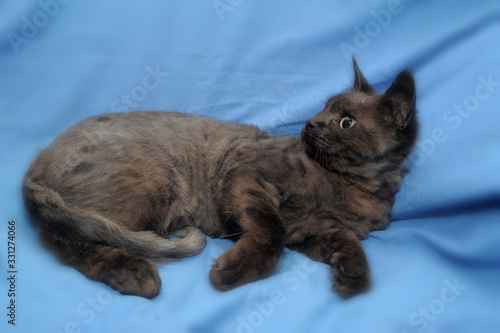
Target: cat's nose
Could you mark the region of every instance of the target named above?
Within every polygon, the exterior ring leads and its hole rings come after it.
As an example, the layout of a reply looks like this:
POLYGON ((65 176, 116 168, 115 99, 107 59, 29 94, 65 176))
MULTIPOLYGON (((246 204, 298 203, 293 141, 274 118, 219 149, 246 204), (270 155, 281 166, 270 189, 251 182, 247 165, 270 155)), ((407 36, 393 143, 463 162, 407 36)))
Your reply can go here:
POLYGON ((307 131, 313 128, 319 127, 318 126, 318 124, 316 122, 309 120, 308 119, 305 125, 305 130, 307 131))

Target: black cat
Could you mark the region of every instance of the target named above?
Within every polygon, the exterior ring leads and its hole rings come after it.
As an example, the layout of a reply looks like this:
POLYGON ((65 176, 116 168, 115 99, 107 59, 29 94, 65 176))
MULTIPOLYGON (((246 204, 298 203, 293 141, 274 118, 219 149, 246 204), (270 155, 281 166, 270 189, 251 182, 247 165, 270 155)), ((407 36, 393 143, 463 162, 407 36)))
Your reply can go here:
POLYGON ((201 251, 205 244, 205 235, 216 237, 239 234, 235 245, 218 258, 210 273, 210 279, 215 289, 226 290, 266 277, 272 273, 285 246, 305 253, 312 259, 326 263, 332 267, 335 290, 345 298, 363 291, 369 286, 369 270, 359 239, 366 238, 370 231, 388 227, 395 194, 401 182, 401 164, 412 150, 418 129, 415 113, 415 83, 409 71, 402 72, 383 95, 378 95, 365 79, 354 61, 355 78, 353 90, 332 97, 320 113, 307 121, 300 138, 270 135, 255 127, 184 114, 163 112, 136 112, 111 114, 90 118, 74 126, 59 136, 35 161, 26 174, 23 184, 25 204, 38 220, 42 238, 62 261, 73 266, 89 278, 104 282, 122 293, 152 298, 159 293, 161 282, 155 263, 191 256, 201 251))

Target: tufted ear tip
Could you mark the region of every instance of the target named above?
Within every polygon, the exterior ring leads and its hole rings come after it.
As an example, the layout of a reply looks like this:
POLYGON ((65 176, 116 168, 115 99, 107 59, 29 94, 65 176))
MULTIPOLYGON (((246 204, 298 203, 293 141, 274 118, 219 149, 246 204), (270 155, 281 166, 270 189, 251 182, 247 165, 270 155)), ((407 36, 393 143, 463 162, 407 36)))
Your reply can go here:
POLYGON ((406 127, 411 119, 415 111, 416 92, 415 81, 413 75, 409 70, 405 70, 398 75, 392 84, 384 94, 384 101, 391 107, 395 119, 398 126, 402 128, 406 127))
POLYGON ((398 75, 395 80, 395 82, 406 84, 410 87, 414 89, 415 85, 415 83, 413 75, 410 70, 405 70, 398 74, 398 75))
POLYGON ((353 89, 356 90, 367 93, 374 93, 375 89, 370 85, 363 75, 361 71, 358 66, 356 59, 354 57, 352 58, 353 62, 354 74, 355 74, 354 81, 353 89))

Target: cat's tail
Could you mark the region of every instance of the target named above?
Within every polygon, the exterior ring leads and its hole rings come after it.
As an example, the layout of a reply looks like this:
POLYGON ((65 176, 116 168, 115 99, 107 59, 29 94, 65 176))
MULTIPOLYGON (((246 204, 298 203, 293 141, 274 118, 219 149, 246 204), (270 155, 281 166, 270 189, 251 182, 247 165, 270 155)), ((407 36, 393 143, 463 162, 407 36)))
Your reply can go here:
POLYGON ((164 238, 150 231, 132 231, 97 213, 82 209, 66 203, 62 197, 55 191, 46 186, 42 181, 34 180, 28 173, 23 182, 23 197, 25 204, 30 211, 38 220, 42 233, 55 241, 74 244, 83 243, 96 243, 119 248, 124 248, 132 255, 155 262, 163 262, 191 256, 200 252, 207 242, 205 236, 200 230, 193 227, 188 227, 174 236, 183 238, 173 240, 164 238))

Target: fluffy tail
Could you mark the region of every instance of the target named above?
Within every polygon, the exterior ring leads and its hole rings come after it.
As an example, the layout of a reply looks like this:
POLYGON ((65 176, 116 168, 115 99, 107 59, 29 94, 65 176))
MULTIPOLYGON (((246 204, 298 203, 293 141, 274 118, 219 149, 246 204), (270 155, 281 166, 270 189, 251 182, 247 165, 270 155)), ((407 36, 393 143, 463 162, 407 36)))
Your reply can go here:
POLYGON ((43 182, 35 180, 28 174, 23 181, 23 196, 25 204, 30 211, 38 220, 42 232, 53 239, 65 243, 97 243, 119 248, 125 248, 131 255, 157 262, 162 262, 195 255, 202 250, 206 242, 205 235, 199 230, 190 226, 178 234, 184 237, 178 240, 166 239, 150 231, 132 231, 96 213, 84 210, 72 205, 68 205, 58 193, 44 185, 43 182))

